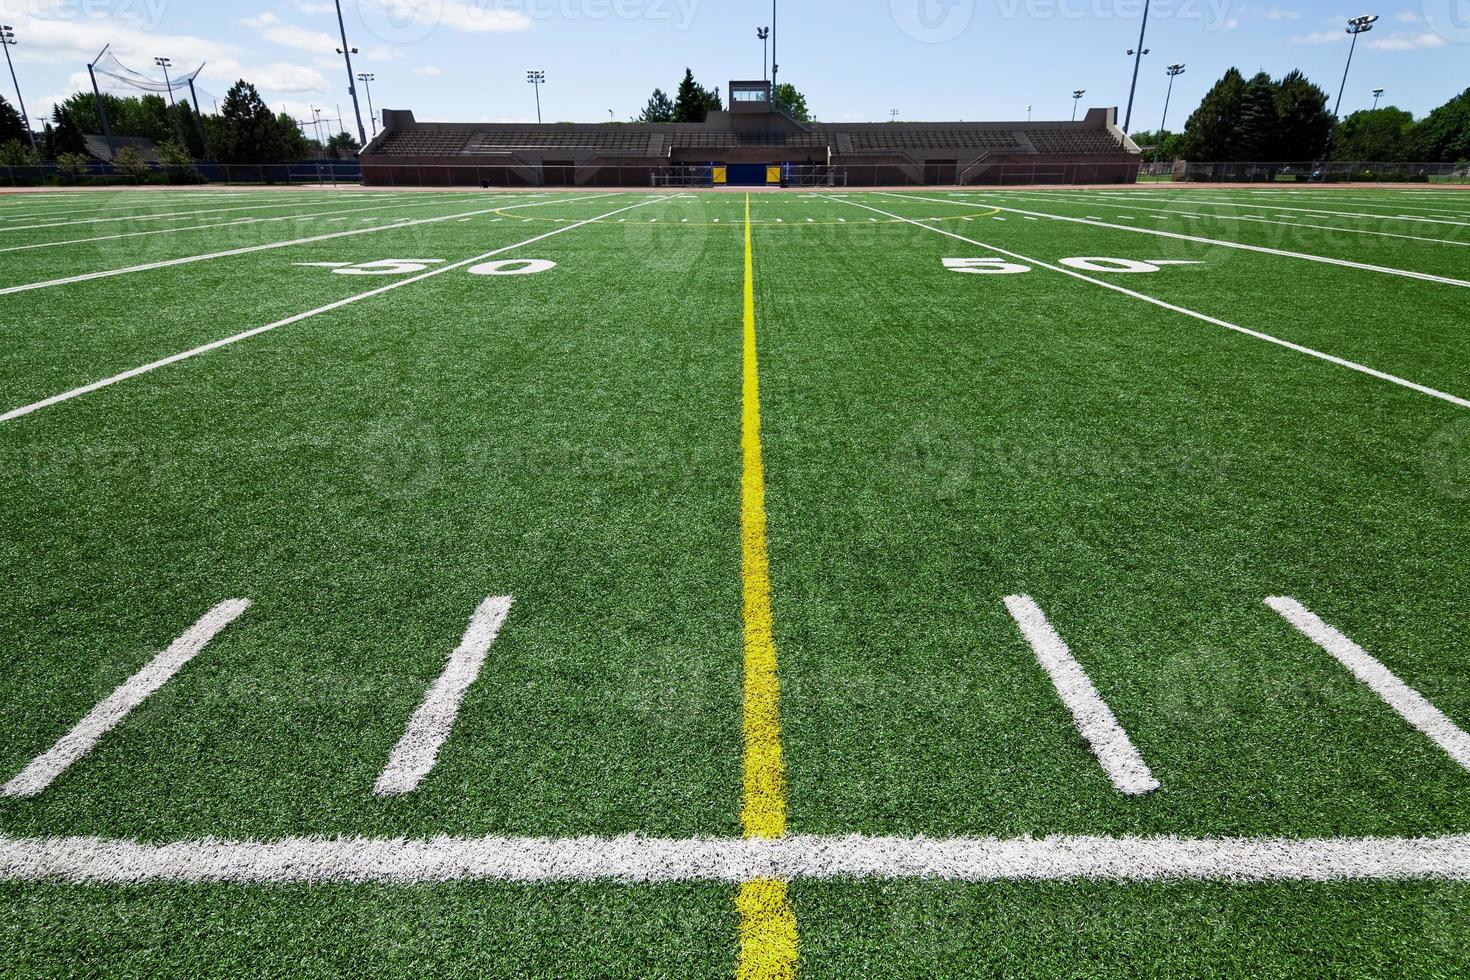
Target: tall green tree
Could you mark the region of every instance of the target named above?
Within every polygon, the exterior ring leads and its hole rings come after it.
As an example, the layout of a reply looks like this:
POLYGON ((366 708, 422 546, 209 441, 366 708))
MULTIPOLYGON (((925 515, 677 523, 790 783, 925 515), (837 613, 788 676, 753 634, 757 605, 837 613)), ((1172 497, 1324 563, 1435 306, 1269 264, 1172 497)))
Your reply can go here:
POLYGON ((1324 89, 1312 82, 1299 70, 1294 70, 1283 77, 1277 85, 1276 104, 1277 124, 1277 146, 1271 157, 1285 161, 1312 161, 1320 159, 1324 155, 1334 122, 1328 107, 1329 95, 1324 89))
POLYGON ((28 142, 29 137, 19 113, 4 97, 0 95, 0 145, 12 142, 28 142))
POLYGON ((692 70, 686 68, 686 73, 679 86, 674 104, 674 122, 685 123, 699 123, 704 121, 710 111, 718 111, 721 107, 719 97, 716 93, 699 85, 692 74, 692 70))
POLYGON ((1373 162, 1408 162, 1412 158, 1414 123, 1412 114, 1395 107, 1386 107, 1376 110, 1367 110, 1354 113, 1345 119, 1334 134, 1332 146, 1333 160, 1373 162))
POLYGON ((70 154, 86 154, 87 150, 83 131, 69 111, 60 104, 53 108, 54 133, 51 143, 51 151, 54 155, 53 159, 70 154))
POLYGON ((1470 159, 1470 88, 1433 111, 1415 129, 1412 141, 1412 153, 1422 162, 1457 162, 1470 159))
POLYGON ((1238 69, 1231 68, 1210 90, 1186 123, 1183 147, 1188 159, 1196 161, 1233 161, 1239 159, 1241 119, 1244 107, 1247 82, 1238 69))
POLYGON ((278 132, 277 120, 254 86, 242 79, 232 86, 221 105, 220 144, 215 151, 221 162, 233 164, 246 164, 278 162, 281 141, 278 132))
POLYGON ((656 88, 639 117, 639 123, 669 123, 675 121, 675 103, 660 89, 656 88))
POLYGON ((806 97, 791 83, 779 83, 776 88, 774 94, 775 101, 786 107, 787 111, 800 122, 811 122, 812 118, 806 97))
POLYGON ((328 139, 326 150, 331 157, 338 159, 352 159, 360 152, 361 146, 355 137, 346 131, 342 131, 328 139))
POLYGON ((1236 159, 1247 161, 1272 161, 1279 148, 1277 105, 1277 85, 1265 71, 1258 73, 1247 82, 1241 105, 1240 126, 1236 144, 1236 159))

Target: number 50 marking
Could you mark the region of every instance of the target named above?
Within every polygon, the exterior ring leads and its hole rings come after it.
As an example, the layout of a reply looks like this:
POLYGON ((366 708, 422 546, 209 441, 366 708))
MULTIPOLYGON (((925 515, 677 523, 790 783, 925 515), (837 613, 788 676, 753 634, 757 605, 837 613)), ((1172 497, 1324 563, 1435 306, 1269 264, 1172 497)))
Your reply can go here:
MULTIPOLYGON (((1148 261, 1103 257, 1060 258, 1059 265, 1082 271, 1100 273, 1158 273, 1163 266, 1186 265, 1196 265, 1202 263, 1185 260, 1154 260, 1148 261)), ((1023 274, 1032 271, 1031 266, 1010 261, 1003 258, 990 257, 986 258, 942 258, 944 267, 955 273, 997 275, 1023 274)))

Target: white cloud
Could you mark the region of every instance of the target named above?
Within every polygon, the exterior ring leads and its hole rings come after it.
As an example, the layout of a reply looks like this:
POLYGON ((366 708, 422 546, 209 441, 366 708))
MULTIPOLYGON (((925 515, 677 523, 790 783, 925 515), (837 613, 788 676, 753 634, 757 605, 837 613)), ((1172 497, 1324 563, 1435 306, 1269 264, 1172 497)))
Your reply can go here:
POLYGON ((1301 16, 1299 12, 1280 8, 1272 8, 1266 12, 1265 19, 1269 21, 1298 20, 1301 16))
POLYGON ((290 63, 278 62, 254 69, 251 74, 252 80, 261 88, 276 92, 295 94, 322 91, 328 88, 327 79, 316 69, 290 63))
POLYGON ((1396 19, 1404 23, 1418 23, 1422 22, 1421 16, 1417 13, 1411 10, 1404 10, 1396 15, 1396 19))
POLYGON ((1348 35, 1342 31, 1322 31, 1309 34, 1302 38, 1296 38, 1298 43, 1317 44, 1335 44, 1347 39, 1348 35))
POLYGON ((442 75, 441 69, 434 65, 425 65, 425 66, 413 69, 414 73, 421 75, 432 77, 442 75))
POLYGON ((1375 50, 1390 51, 1405 51, 1444 47, 1448 42, 1440 35, 1430 32, 1415 34, 1395 34, 1367 41, 1367 46, 1375 50))

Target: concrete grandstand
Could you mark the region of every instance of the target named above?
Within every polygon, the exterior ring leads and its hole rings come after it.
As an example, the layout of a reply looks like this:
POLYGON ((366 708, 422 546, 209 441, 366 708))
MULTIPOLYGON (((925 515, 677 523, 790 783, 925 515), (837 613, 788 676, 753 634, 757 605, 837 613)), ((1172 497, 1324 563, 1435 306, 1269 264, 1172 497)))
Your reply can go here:
POLYGON ((821 124, 799 122, 772 100, 769 82, 731 82, 729 110, 711 113, 703 123, 495 124, 422 123, 407 110, 384 110, 384 130, 361 153, 365 184, 381 186, 679 186, 726 185, 842 186, 1133 183, 1140 169, 1140 150, 1117 125, 1115 109, 1094 108, 1077 122, 994 122, 821 124))

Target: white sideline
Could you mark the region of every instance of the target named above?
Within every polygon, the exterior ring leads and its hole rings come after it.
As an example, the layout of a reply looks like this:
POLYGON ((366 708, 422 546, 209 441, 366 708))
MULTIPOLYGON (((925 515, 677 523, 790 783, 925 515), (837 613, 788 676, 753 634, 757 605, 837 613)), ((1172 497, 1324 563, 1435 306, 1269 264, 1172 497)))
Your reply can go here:
POLYGON ((187 350, 0 414, 0 425, 48 407, 82 396, 176 363, 324 313, 416 283, 576 229, 621 213, 662 201, 667 198, 652 198, 642 202, 572 224, 566 225, 518 243, 502 247, 472 258, 446 265, 298 314, 187 350))
POLYGON ((478 677, 489 650, 496 639, 514 602, 513 597, 493 597, 485 599, 475 612, 459 646, 451 655, 444 671, 431 687, 392 752, 389 761, 376 782, 374 792, 377 796, 400 796, 413 792, 433 768, 441 748, 453 730, 463 698, 478 677))
POLYGON ((351 209, 288 214, 279 216, 233 219, 177 228, 168 228, 131 232, 52 242, 46 242, 0 248, 0 254, 139 237, 164 236, 179 233, 228 227, 241 228, 253 225, 283 222, 383 210, 393 210, 440 205, 447 203, 442 200, 421 200, 415 203, 398 203, 351 209))
POLYGON ((1071 713, 1076 727, 1118 791, 1129 796, 1147 795, 1161 788, 1146 763, 1086 673, 1035 601, 1025 595, 1005 598, 1007 608, 1052 681, 1058 695, 1071 713))
POLYGON ((1287 597, 1271 597, 1265 602, 1302 634, 1330 654, 1412 726, 1427 736, 1463 768, 1470 772, 1470 736, 1417 691, 1408 685, 1339 630, 1328 624, 1297 600, 1287 597))
POLYGON ((569 198, 492 208, 428 218, 399 221, 393 224, 337 232, 198 255, 165 260, 122 268, 9 287, 0 288, 0 296, 166 268, 349 237, 390 231, 494 213, 503 210, 598 199, 615 195, 602 194, 589 197, 569 198))
MULTIPOLYGON (((1178 240, 1288 258, 1465 288, 1470 288, 1470 281, 1377 265, 1226 240, 1215 239, 1129 225, 1121 225, 1104 221, 1020 209, 993 204, 987 200, 986 204, 999 210, 1022 215, 1178 240)), ((888 196, 910 201, 957 206, 959 202, 910 196, 888 192, 876 192, 888 196)))
MULTIPOLYGON (((26 225, 10 226, 0 225, 0 233, 35 230, 82 225, 128 221, 155 220, 244 211, 270 209, 278 209, 294 206, 293 204, 272 203, 176 212, 150 212, 139 214, 81 219, 72 219, 64 221, 26 225)), ((325 198, 299 203, 308 206, 329 203, 338 199, 325 198)))
POLYGON ((953 239, 1007 256, 1040 268, 1059 273, 1204 322, 1366 375, 1469 410, 1470 400, 1435 389, 1371 367, 1177 305, 1098 278, 972 239, 947 230, 853 201, 844 202, 953 239))
MULTIPOLYGON (((1147 204, 1136 204, 1133 209, 1149 214, 1185 216, 1209 220, 1248 222, 1302 229, 1323 230, 1348 234, 1376 237, 1383 237, 1427 243, 1460 246, 1470 246, 1470 240, 1442 239, 1365 229, 1304 223, 1295 219, 1287 221, 1274 220, 1253 215, 1206 214, 1147 204)), ((1021 199, 1055 202, 1057 198, 1016 194, 1008 195, 1006 199, 1021 199)))
POLYGON ((91 752, 101 737, 122 721, 145 700, 163 686, 206 647, 218 633, 250 608, 250 601, 241 599, 223 602, 213 608, 140 671, 127 680, 90 712, 48 750, 36 758, 3 787, 5 797, 32 797, 39 794, 72 765, 91 752))
POLYGON ((769 880, 935 880, 965 882, 1094 880, 1115 882, 1204 881, 1237 884, 1293 882, 1418 881, 1470 881, 1470 835, 1417 838, 1341 838, 1331 839, 1054 836, 1045 838, 921 838, 790 836, 775 839, 543 838, 440 838, 417 840, 353 838, 293 838, 272 842, 205 840, 166 844, 82 837, 30 838, 0 837, 0 881, 127 885, 151 883, 267 885, 308 884, 379 884, 401 886, 471 881, 551 883, 609 882, 627 884, 769 880))

